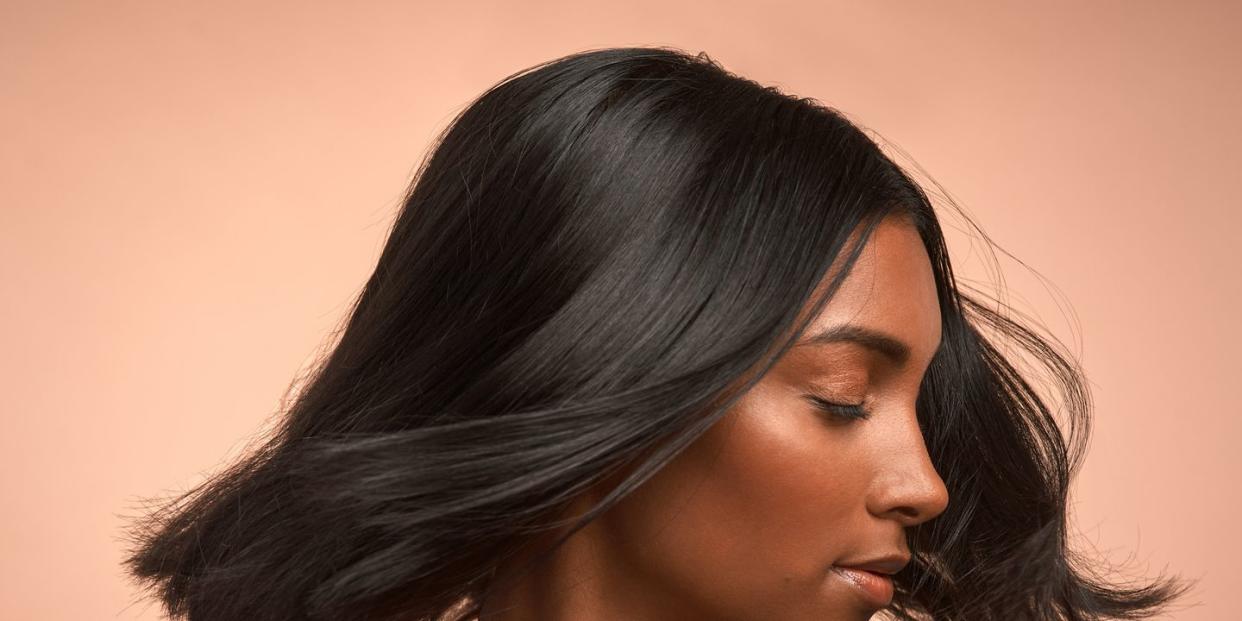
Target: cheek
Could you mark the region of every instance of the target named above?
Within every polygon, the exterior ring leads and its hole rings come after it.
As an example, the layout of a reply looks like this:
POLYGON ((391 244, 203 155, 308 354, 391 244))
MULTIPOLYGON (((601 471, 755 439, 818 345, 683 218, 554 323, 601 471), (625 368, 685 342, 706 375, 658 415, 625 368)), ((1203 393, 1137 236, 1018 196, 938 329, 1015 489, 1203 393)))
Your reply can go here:
POLYGON ((738 599, 730 605, 746 608, 757 603, 805 601, 821 589, 827 567, 847 549, 854 534, 848 525, 865 512, 863 497, 864 479, 853 459, 847 427, 832 427, 789 390, 760 383, 744 396, 727 416, 617 507, 611 520, 623 541, 632 541, 646 550, 636 562, 660 579, 687 589, 712 589, 703 597, 738 599))

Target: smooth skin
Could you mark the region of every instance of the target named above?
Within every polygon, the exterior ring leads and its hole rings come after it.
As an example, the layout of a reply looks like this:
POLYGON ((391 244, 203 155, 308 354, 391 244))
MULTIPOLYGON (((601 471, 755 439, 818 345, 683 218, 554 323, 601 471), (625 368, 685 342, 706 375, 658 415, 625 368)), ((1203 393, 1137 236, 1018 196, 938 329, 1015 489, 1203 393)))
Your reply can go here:
MULTIPOLYGON (((716 424, 629 496, 569 538, 549 560, 484 601, 479 621, 645 620, 668 621, 866 620, 879 610, 829 567, 852 564, 888 554, 909 554, 905 529, 937 517, 949 503, 946 487, 931 462, 916 419, 915 405, 922 378, 941 340, 941 317, 930 260, 915 228, 897 215, 880 222, 840 289, 795 345, 716 424), (806 343, 813 336, 846 323, 889 335, 910 350, 903 363, 855 340, 806 343), (858 421, 818 408, 812 397, 839 404, 863 404, 870 417, 858 421)), ((526 557, 520 555, 502 562, 497 575, 506 576, 526 557)), ((599 497, 585 495, 572 514, 581 514, 599 497)))

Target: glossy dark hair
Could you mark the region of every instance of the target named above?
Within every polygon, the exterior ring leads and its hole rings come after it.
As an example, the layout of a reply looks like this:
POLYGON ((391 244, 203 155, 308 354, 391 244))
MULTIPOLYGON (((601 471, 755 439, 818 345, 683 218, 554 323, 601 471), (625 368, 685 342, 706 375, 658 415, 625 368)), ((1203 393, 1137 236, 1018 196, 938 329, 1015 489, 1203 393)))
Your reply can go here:
POLYGON ((124 566, 174 617, 202 621, 465 619, 476 616, 496 565, 520 542, 560 524, 552 519, 576 494, 615 476, 618 484, 567 536, 647 479, 723 415, 803 331, 847 274, 843 269, 820 296, 816 288, 840 253, 851 266, 872 228, 887 215, 903 215, 917 226, 931 259, 942 311, 944 340, 925 376, 916 411, 929 453, 952 499, 943 515, 906 531, 914 561, 894 578, 897 590, 890 612, 903 619, 1137 619, 1154 614, 1188 588, 1172 579, 1130 588, 1110 585, 1067 545, 1067 494, 1085 446, 1090 400, 1081 371, 1055 342, 955 284, 939 224, 925 192, 858 127, 832 108, 735 75, 710 58, 663 46, 583 51, 521 71, 489 89, 455 118, 423 161, 374 269, 345 323, 270 437, 225 471, 135 520, 125 534, 135 544, 124 566), (1031 377, 1001 353, 1007 341, 1040 365, 1071 429, 1068 441, 1031 377))

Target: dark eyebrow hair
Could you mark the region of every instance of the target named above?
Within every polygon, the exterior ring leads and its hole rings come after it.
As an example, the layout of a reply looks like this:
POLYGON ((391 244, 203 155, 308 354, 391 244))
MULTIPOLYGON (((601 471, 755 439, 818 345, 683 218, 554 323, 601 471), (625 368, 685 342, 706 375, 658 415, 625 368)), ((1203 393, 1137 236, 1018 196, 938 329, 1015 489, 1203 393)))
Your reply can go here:
POLYGON ((903 366, 910 357, 910 347, 898 339, 885 333, 853 324, 844 324, 831 327, 817 334, 797 343, 795 347, 827 344, 841 342, 851 342, 856 343, 881 354, 898 366, 903 366))

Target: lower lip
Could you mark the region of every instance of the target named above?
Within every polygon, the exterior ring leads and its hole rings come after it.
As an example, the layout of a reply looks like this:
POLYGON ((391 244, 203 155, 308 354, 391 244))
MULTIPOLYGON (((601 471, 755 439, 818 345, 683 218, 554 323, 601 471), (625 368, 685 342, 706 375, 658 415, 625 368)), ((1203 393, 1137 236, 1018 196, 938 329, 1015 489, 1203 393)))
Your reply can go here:
POLYGON ((889 576, 864 570, 855 569, 833 566, 831 570, 858 590, 873 607, 880 608, 887 606, 891 602, 894 592, 892 580, 889 576))

